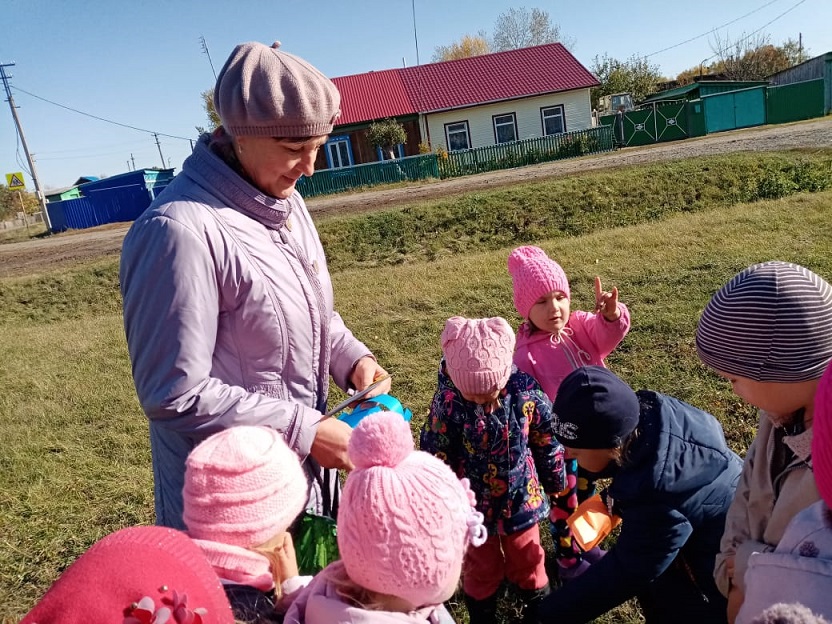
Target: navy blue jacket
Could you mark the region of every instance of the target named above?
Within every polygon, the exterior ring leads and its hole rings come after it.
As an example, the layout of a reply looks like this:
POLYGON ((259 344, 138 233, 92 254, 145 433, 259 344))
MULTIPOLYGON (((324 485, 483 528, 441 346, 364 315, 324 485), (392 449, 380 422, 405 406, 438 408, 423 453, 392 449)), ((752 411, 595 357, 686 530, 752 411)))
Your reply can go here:
POLYGON ((638 395, 641 407, 638 435, 631 444, 607 491, 609 504, 622 519, 621 532, 615 544, 603 559, 590 567, 584 574, 553 593, 541 604, 540 622, 562 624, 587 622, 638 595, 647 623, 724 622, 726 603, 713 581, 714 562, 729 507, 743 466, 740 458, 727 447, 721 425, 713 416, 674 398, 649 391, 639 391, 638 395))

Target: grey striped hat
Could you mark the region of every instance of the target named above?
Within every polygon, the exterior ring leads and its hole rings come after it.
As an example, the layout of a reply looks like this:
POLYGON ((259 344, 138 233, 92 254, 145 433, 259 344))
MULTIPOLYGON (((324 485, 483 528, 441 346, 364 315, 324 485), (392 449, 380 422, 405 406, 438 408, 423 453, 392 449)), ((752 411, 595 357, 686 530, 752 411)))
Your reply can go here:
POLYGON ((701 316, 696 333, 696 346, 699 357, 708 366, 716 370, 762 382, 799 382, 820 378, 832 355, 832 286, 821 277, 802 266, 780 261, 770 261, 748 267, 736 275, 713 296, 701 316))

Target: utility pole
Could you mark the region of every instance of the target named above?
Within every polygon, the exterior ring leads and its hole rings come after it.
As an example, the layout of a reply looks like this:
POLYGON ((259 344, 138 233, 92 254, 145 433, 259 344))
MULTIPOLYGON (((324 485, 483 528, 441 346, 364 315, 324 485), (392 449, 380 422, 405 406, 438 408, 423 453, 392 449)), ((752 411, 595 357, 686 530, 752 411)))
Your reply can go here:
POLYGON ((200 36, 200 40, 203 51, 208 58, 214 77, 215 81, 217 80, 217 75, 215 70, 213 64, 207 44, 204 36, 200 36))
POLYGON ((163 170, 165 167, 165 161, 164 157, 162 153, 161 147, 158 136, 158 133, 153 133, 154 138, 155 137, 161 160, 163 170))
POLYGON ((136 171, 135 159, 133 154, 131 152, 130 158, 132 162, 132 170, 136 171))
POLYGON ((51 230, 51 224, 46 207, 45 197, 42 191, 34 161, 30 153, 20 121, 18 117, 12 93, 8 82, 11 77, 5 73, 5 68, 14 66, 15 62, 6 64, 0 64, 0 78, 2 80, 17 130, 19 136, 30 168, 30 172, 35 186, 36 195, 41 206, 43 218, 48 230, 51 230))

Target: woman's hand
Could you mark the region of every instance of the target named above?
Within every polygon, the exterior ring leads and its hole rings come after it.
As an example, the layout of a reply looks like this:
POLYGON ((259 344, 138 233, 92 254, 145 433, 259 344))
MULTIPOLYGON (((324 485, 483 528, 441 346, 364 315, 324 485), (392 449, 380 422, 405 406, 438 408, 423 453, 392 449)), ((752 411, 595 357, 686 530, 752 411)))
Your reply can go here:
MULTIPOLYGON (((387 371, 379 365, 373 357, 369 356, 365 356, 357 362, 350 377, 350 382, 357 392, 366 388, 375 381, 388 375, 387 371)), ((391 380, 387 379, 366 396, 366 398, 388 393, 391 388, 391 380)))
POLYGON ((332 417, 323 417, 318 424, 316 434, 309 454, 323 467, 350 470, 354 468, 347 451, 352 430, 350 426, 344 422, 332 417))

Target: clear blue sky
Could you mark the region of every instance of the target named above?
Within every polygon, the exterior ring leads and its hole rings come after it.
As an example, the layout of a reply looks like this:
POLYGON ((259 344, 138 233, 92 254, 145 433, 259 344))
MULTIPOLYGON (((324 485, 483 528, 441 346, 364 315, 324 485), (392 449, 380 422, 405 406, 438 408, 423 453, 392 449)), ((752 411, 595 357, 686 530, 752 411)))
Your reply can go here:
MULTIPOLYGON (((0 63, 14 62, 12 86, 84 112, 159 133, 196 138, 195 126, 207 124, 199 93, 214 84, 212 69, 198 39, 204 35, 217 72, 236 43, 255 40, 267 43, 280 39, 285 50, 305 58, 332 77, 417 63, 411 0, 309 0, 305 3, 276 0, 175 0, 167 2, 140 0, 2 0, 3 35, 0 39, 0 63)), ((802 33, 804 45, 813 56, 832 50, 832 2, 826 0, 699 0, 691 2, 649 0, 572 2, 491 0, 414 0, 420 62, 429 62, 435 48, 481 30, 491 32, 497 16, 512 6, 545 9, 566 35, 575 39, 574 55, 588 67, 596 54, 624 58, 634 54, 649 55, 703 33, 755 10, 759 10, 718 32, 735 38, 763 27, 775 45, 802 33)), ((127 171, 131 153, 137 167, 161 166, 160 154, 151 135, 91 119, 13 89, 21 121, 45 189, 69 186, 81 175, 113 175, 127 171)), ((669 78, 711 55, 712 34, 649 57, 669 78)), ((0 104, 0 174, 25 169, 18 161, 16 134, 8 103, 0 104)), ((179 170, 191 147, 187 140, 160 137, 165 163, 179 170)), ((22 148, 18 160, 26 165, 22 148)), ((27 189, 34 190, 26 174, 27 189)))

